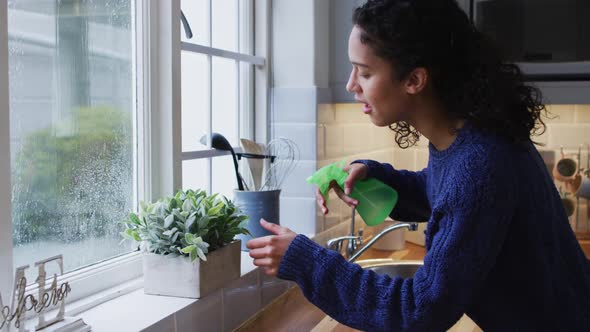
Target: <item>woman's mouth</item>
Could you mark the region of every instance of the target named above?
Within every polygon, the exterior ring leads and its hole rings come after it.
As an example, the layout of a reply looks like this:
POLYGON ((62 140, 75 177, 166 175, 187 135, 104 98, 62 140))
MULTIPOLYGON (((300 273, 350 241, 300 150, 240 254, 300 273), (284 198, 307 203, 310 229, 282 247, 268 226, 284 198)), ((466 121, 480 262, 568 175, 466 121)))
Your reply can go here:
POLYGON ((367 114, 371 113, 372 109, 372 107, 368 104, 365 103, 363 106, 363 113, 365 114, 367 114))

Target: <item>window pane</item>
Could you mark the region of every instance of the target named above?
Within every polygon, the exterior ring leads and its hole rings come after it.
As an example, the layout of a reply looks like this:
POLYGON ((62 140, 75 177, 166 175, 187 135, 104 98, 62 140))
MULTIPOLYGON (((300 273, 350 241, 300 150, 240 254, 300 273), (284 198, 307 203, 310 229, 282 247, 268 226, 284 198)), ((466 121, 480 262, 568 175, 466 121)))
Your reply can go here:
POLYGON ((182 174, 183 188, 184 190, 191 189, 195 190, 202 189, 208 191, 209 176, 207 174, 207 159, 199 159, 193 160, 183 161, 182 166, 182 174))
MULTIPOLYGON (((212 159, 212 193, 219 193, 226 196, 227 198, 232 199, 234 195, 232 191, 238 187, 236 178, 235 173, 233 161, 231 155, 221 156, 212 159)), ((245 161, 243 158, 241 162, 245 161)))
POLYGON ((237 9, 237 0, 212 0, 212 47, 233 51, 237 51, 237 26, 238 22, 237 9))
MULTIPOLYGON (((207 0, 181 0, 181 8, 188 22, 193 33, 192 39, 187 39, 184 29, 181 25, 181 41, 188 42, 208 46, 208 7, 207 0)), ((214 0, 215 3, 218 0, 214 0)))
POLYGON ((207 125, 207 121, 209 93, 208 84, 209 86, 207 56, 199 54, 183 51, 181 57, 182 75, 181 73, 182 87, 182 152, 190 151, 203 150, 207 147, 199 142, 201 136, 206 135, 207 125))
POLYGON ((134 206, 135 197, 134 144, 134 128, 133 77, 131 0, 83 1, 9 1, 8 15, 12 177, 14 266, 21 266, 57 254, 63 254, 66 272, 132 250, 131 244, 120 245, 120 222, 134 206))
POLYGON ((213 131, 220 133, 225 136, 232 146, 239 146, 237 134, 238 125, 237 106, 237 77, 235 60, 213 57, 213 61, 212 80, 213 84, 212 88, 213 96, 212 106, 213 114, 213 131))

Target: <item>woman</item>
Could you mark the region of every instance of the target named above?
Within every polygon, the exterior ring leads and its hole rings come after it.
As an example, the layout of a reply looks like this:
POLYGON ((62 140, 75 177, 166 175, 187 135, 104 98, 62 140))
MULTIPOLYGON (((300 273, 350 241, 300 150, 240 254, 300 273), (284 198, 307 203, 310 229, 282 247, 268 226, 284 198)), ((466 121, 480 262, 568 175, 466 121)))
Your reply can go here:
MULTIPOLYGON (((349 56, 353 67, 347 88, 363 106, 363 111, 376 126, 389 126, 396 134, 396 143, 402 147, 412 146, 422 134, 430 141, 428 167, 420 172, 397 170, 390 165, 367 160, 353 162, 346 170, 350 173, 344 191, 334 188, 340 198, 351 206, 359 203, 347 196, 356 181, 373 176, 399 191, 399 201, 391 216, 402 221, 430 220, 425 234, 427 253, 423 265, 412 278, 404 279, 378 275, 345 261, 338 253, 324 249, 305 237, 282 227, 262 221, 262 225, 277 235, 251 240, 248 245, 255 264, 264 268, 268 274, 295 281, 309 300, 335 319, 354 328, 373 331, 443 331, 449 328, 465 313, 486 331, 590 331, 590 266, 574 236, 557 191, 530 136, 544 129, 539 90, 524 84, 521 73, 516 66, 505 64, 483 35, 476 30, 454 0, 371 0, 354 11, 354 26, 349 39, 349 56)), ((318 202, 324 213, 329 212, 319 194, 318 202)))

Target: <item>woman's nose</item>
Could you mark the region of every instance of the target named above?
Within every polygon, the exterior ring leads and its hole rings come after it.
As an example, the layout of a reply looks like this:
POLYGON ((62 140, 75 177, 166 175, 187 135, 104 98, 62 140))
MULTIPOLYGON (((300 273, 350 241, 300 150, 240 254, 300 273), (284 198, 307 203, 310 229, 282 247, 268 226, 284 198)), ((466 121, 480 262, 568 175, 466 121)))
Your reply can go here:
POLYGON ((358 88, 358 85, 356 81, 354 70, 352 70, 347 83, 346 86, 346 90, 351 93, 357 92, 358 88))

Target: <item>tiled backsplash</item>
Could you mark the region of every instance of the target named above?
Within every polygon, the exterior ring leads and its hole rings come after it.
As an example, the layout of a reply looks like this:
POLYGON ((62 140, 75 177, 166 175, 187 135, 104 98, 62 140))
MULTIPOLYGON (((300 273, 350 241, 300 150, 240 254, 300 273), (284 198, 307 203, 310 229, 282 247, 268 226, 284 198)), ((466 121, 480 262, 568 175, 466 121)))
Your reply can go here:
MULTIPOLYGON (((334 162, 344 160, 348 163, 356 159, 372 159, 393 164, 397 169, 420 170, 427 166, 428 158, 428 141, 422 137, 416 146, 405 150, 396 146, 394 139, 394 134, 388 127, 380 128, 372 124, 367 116, 362 113, 360 104, 319 104, 318 109, 317 146, 318 168, 334 162)), ((550 118, 543 119, 547 125, 547 131, 534 140, 546 145, 538 147, 549 164, 552 159, 559 158, 560 149, 563 145, 565 153, 577 153, 580 144, 590 143, 590 105, 549 105, 550 118)), ((330 213, 325 217, 319 214, 316 219, 318 232, 350 219, 350 208, 342 202, 332 193, 329 203, 330 213)), ((580 225, 585 225, 587 220, 586 207, 586 201, 582 199, 580 209, 580 225)), ((581 160, 581 166, 586 167, 586 149, 584 147, 581 160)), ((411 236, 422 235, 422 232, 414 232, 411 236)))
POLYGON ((157 323, 142 331, 146 332, 175 331, 233 331, 248 319, 283 293, 292 285, 290 282, 266 276, 260 269, 256 269, 235 280, 222 289, 196 301, 183 309, 163 319, 157 323))

